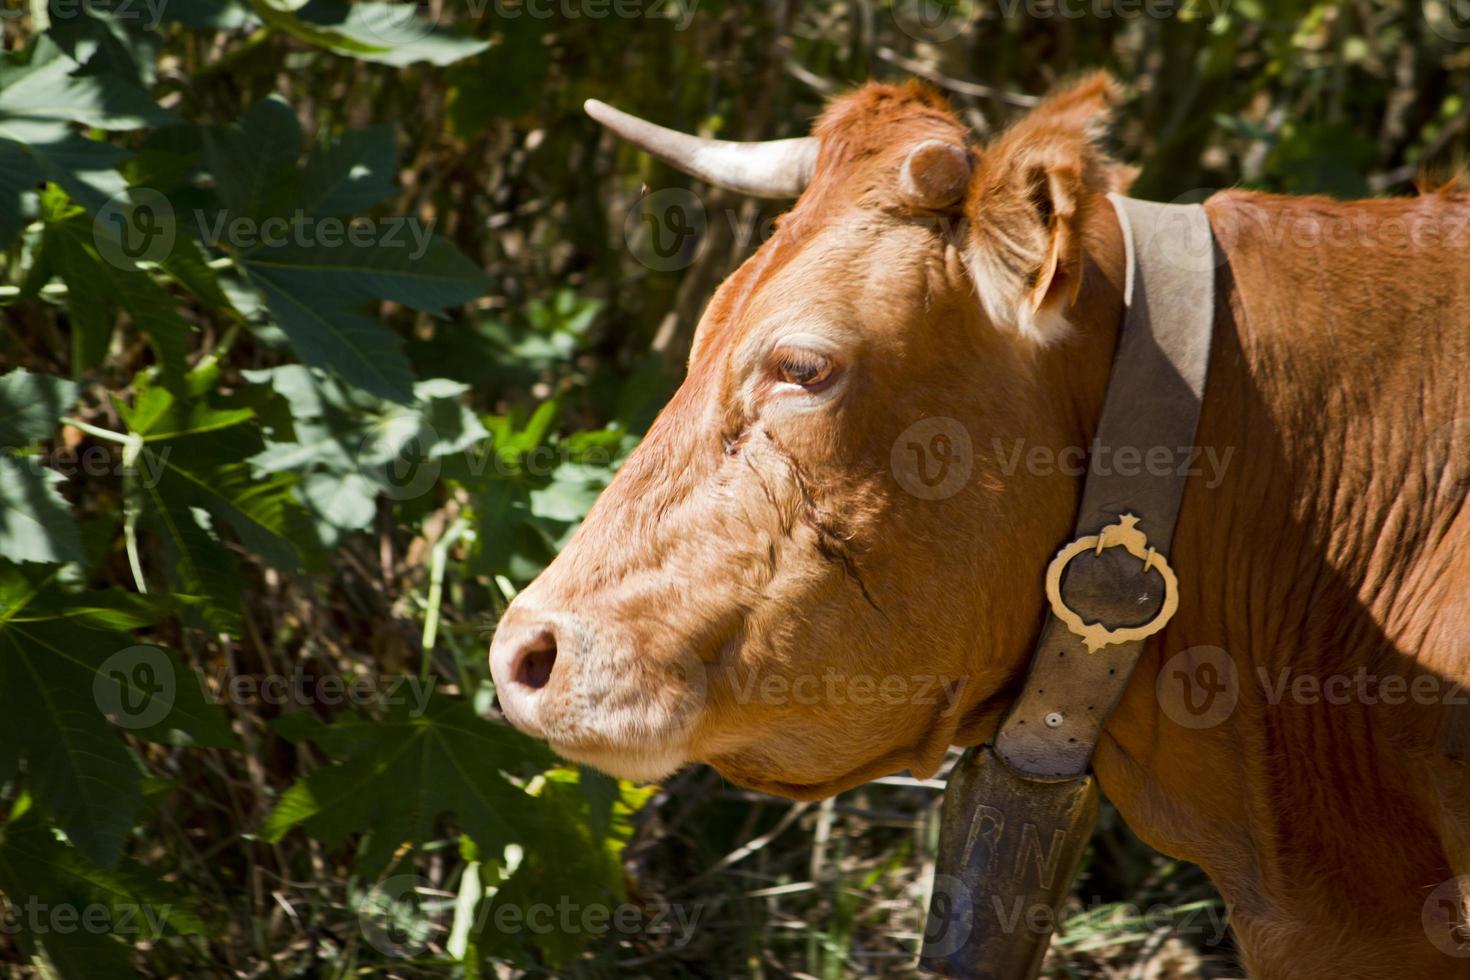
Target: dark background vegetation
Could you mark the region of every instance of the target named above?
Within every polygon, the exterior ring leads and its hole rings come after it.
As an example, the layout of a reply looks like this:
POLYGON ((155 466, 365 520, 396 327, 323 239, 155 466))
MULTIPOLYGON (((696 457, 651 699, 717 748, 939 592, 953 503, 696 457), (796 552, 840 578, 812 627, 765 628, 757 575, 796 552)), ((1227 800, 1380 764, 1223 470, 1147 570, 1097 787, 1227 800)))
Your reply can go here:
MULTIPOLYGON (((0 108, 0 884, 6 903, 0 960, 18 975, 196 977, 572 975, 836 977, 911 973, 932 864, 942 784, 894 777, 813 806, 743 792, 699 768, 652 790, 565 768, 493 718, 484 651, 499 610, 557 549, 678 381, 694 323, 713 286, 754 248, 777 209, 700 186, 597 131, 579 109, 592 96, 676 128, 737 139, 801 135, 828 96, 870 79, 929 78, 984 139, 1069 73, 1105 66, 1125 85, 1115 149, 1143 169, 1135 193, 1167 201, 1230 185, 1347 196, 1410 192, 1417 173, 1457 171, 1470 112, 1470 21, 1459 1, 1320 3, 1297 0, 1047 0, 735 3, 718 0, 439 0, 418 6, 331 0, 4 0, 0 108), (707 215, 706 234, 673 267, 649 253, 637 207, 643 190, 691 189, 707 215), (279 247, 208 229, 300 213, 315 220, 367 216, 365 245, 328 242, 321 228, 279 247), (404 215, 439 236, 420 254, 389 237, 404 215)), ((1239 975, 1212 917, 1224 913, 1201 872, 1154 855, 1106 813, 1047 967, 1055 976, 1148 978, 1239 975)))

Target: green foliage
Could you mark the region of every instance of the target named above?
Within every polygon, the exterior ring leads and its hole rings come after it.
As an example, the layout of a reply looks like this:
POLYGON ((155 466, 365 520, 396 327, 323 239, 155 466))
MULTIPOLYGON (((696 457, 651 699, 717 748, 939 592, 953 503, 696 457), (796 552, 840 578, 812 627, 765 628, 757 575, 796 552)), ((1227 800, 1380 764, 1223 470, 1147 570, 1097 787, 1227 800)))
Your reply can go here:
MULTIPOLYGON (((236 873, 228 860, 211 886, 184 836, 156 848, 148 838, 195 809, 195 788, 180 776, 195 755, 297 751, 299 764, 280 773, 252 816, 217 827, 224 845, 241 858, 268 842, 279 856, 306 836, 340 860, 349 895, 389 870, 420 865, 446 840, 462 839, 486 888, 464 890, 468 914, 492 901, 622 900, 619 853, 640 795, 559 769, 547 749, 479 713, 489 680, 461 645, 468 621, 449 615, 447 680, 436 680, 428 648, 401 678, 384 665, 364 675, 380 694, 408 686, 425 697, 334 700, 302 688, 270 726, 235 682, 299 679, 314 639, 261 614, 261 602, 313 601, 322 575, 368 548, 375 531, 425 541, 451 512, 474 524, 457 559, 484 616, 546 559, 609 476, 612 450, 588 464, 587 446, 627 447, 596 429, 546 473, 528 474, 524 454, 557 443, 555 400, 543 400, 526 430, 487 410, 466 382, 420 373, 405 351, 404 338, 474 369, 438 326, 491 288, 480 268, 425 219, 394 214, 403 159, 394 126, 319 125, 308 142, 296 103, 267 89, 244 103, 207 65, 192 82, 160 81, 159 61, 218 31, 242 59, 264 43, 280 56, 338 59, 393 68, 449 65, 486 51, 491 41, 422 20, 408 4, 219 2, 174 4, 167 13, 189 27, 141 26, 123 5, 41 8, 0 65, 0 295, 28 330, 5 333, 0 351, 29 357, 28 366, 0 372, 0 766, 0 886, 17 921, 12 950, 68 978, 119 975, 146 961, 150 971, 211 972, 201 921, 155 876, 189 867, 197 888, 216 889, 236 873), (545 533, 533 560, 486 559, 482 545, 515 533, 516 522, 482 517, 473 502, 506 481, 544 497, 527 518, 545 533), (95 927, 24 919, 28 909, 109 909, 95 927), (130 931, 112 911, 172 912, 130 931), (42 336, 63 341, 38 357, 21 353, 42 336)), ((487 368, 520 386, 576 352, 598 311, 567 296, 523 328, 486 320, 487 368)), ((579 931, 506 939, 479 917, 454 954, 472 974, 481 958, 567 960, 584 941, 579 931)), ((295 858, 276 873, 309 879, 312 870, 295 858)), ((368 942, 359 956, 397 956, 368 942)))

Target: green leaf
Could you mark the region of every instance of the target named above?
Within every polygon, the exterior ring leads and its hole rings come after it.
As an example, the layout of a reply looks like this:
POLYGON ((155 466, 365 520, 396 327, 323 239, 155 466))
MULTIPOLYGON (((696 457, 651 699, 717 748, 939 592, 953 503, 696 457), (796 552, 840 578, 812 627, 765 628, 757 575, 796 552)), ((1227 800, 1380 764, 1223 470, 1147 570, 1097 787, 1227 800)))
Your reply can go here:
POLYGON ((112 131, 126 131, 148 126, 172 125, 180 120, 157 105, 140 86, 128 78, 102 72, 81 73, 81 66, 45 37, 40 38, 27 65, 7 65, 0 73, 0 137, 24 143, 52 143, 71 132, 70 123, 112 131))
POLYGON ((10 771, 19 757, 28 760, 29 785, 39 804, 90 858, 109 867, 116 862, 142 804, 140 771, 94 698, 93 683, 99 669, 112 654, 131 645, 126 635, 89 630, 63 619, 19 618, 36 595, 58 587, 54 574, 44 577, 20 572, 15 566, 0 565, 0 771, 10 771))
POLYGON ((50 438, 61 418, 76 404, 78 387, 74 382, 51 375, 32 373, 21 368, 0 376, 0 450, 22 447, 50 438))
POLYGON ((264 447, 255 426, 239 425, 210 432, 145 441, 140 457, 140 470, 156 477, 142 481, 146 524, 163 537, 176 560, 171 569, 183 591, 210 597, 206 618, 219 629, 230 631, 238 627, 241 592, 238 560, 223 544, 219 531, 227 526, 249 551, 277 568, 294 571, 301 565, 301 551, 314 540, 310 523, 293 494, 296 477, 282 473, 263 480, 256 479, 246 460, 264 447))
POLYGON ((253 269, 252 281, 259 286, 276 321, 289 338, 302 360, 309 365, 332 371, 348 382, 369 392, 396 401, 407 401, 410 395, 413 376, 399 337, 385 324, 358 311, 323 308, 315 302, 307 282, 284 276, 280 282, 271 273, 253 269))
POLYGON ((524 849, 523 860, 490 900, 490 906, 477 917, 476 947, 479 953, 522 962, 534 956, 532 946, 554 965, 567 964, 582 947, 587 937, 575 930, 549 930, 501 929, 497 925, 502 908, 522 912, 539 904, 571 901, 580 906, 616 907, 625 900, 621 853, 632 832, 630 817, 652 796, 652 787, 639 788, 592 772, 564 767, 549 771, 537 795, 539 839, 524 849))
POLYGON ((178 314, 174 298, 147 274, 127 260, 125 249, 114 239, 104 258, 98 247, 108 228, 78 212, 60 220, 47 220, 43 248, 54 271, 66 282, 69 292, 69 307, 73 328, 74 370, 80 371, 100 363, 106 352, 118 308, 125 309, 136 328, 148 338, 166 377, 182 380, 192 327, 178 314))
POLYGON ((157 442, 182 436, 209 433, 243 424, 256 417, 253 409, 247 407, 219 408, 202 398, 184 398, 167 389, 149 384, 145 375, 139 375, 133 380, 134 398, 131 405, 119 399, 113 402, 129 431, 142 435, 145 442, 157 442))
POLYGON ((369 304, 386 299, 435 314, 482 294, 487 285, 482 274, 449 243, 432 235, 426 240, 385 230, 376 244, 296 245, 258 248, 241 256, 240 265, 263 292, 270 309, 307 364, 332 371, 351 384, 384 398, 406 403, 411 400, 412 375, 399 337, 384 324, 361 311, 369 304))
POLYGON ((296 195, 296 166, 304 138, 294 111, 282 98, 273 95, 256 103, 236 125, 212 127, 204 131, 204 157, 229 220, 242 219, 258 221, 268 216, 289 213, 288 202, 296 195))
POLYGON ((254 10, 271 26, 338 53, 369 61, 395 66, 426 62, 443 66, 484 51, 490 42, 458 35, 417 16, 417 5, 370 0, 348 4, 337 0, 314 0, 302 6, 264 0, 253 0, 254 10))
POLYGON ((309 518, 294 497, 295 475, 281 474, 257 480, 248 460, 262 451, 265 445, 251 408, 216 408, 203 399, 186 399, 136 378, 133 405, 117 402, 119 413, 130 430, 142 436, 136 485, 143 501, 142 525, 160 536, 168 550, 168 571, 181 592, 206 598, 204 617, 215 628, 226 631, 238 630, 241 594, 240 561, 226 546, 221 534, 227 529, 251 552, 279 569, 296 570, 316 543, 309 518))
MULTIPOLYGON (((352 132, 316 147, 301 170, 296 167, 302 135, 293 110, 273 97, 255 105, 238 126, 212 128, 205 137, 205 156, 225 210, 206 222, 205 236, 234 251, 238 269, 265 299, 270 315, 307 365, 330 371, 373 395, 404 403, 410 401, 413 376, 399 336, 371 313, 384 299, 436 315, 481 295, 488 285, 483 274, 448 242, 432 235, 418 222, 396 217, 362 225, 345 222, 341 216, 373 206, 392 195, 395 159, 390 130, 382 128, 352 132)), ((268 20, 292 15, 262 1, 256 7, 268 20)))
POLYGON ((299 205, 305 213, 325 216, 348 215, 361 213, 386 200, 397 192, 394 182, 395 152, 391 126, 379 126, 366 129, 349 131, 336 140, 322 143, 310 155, 302 172, 299 205))
POLYGON ((405 842, 421 844, 439 835, 439 819, 450 814, 483 851, 499 852, 507 843, 537 839, 538 806, 525 792, 501 775, 500 769, 516 770, 528 762, 544 768, 553 761, 548 749, 509 728, 478 717, 469 703, 435 694, 420 715, 408 694, 381 719, 359 718, 340 720, 310 737, 342 762, 324 767, 290 787, 260 831, 266 840, 276 842, 297 825, 334 847, 356 832, 369 835, 358 860, 358 872, 371 876, 386 867, 395 850, 405 842))
POLYGON ((0 554, 13 561, 54 563, 84 560, 80 538, 69 505, 55 487, 65 479, 61 474, 40 465, 38 459, 0 456, 0 554))
POLYGON ((132 944, 171 934, 201 935, 205 927, 183 898, 141 866, 128 861, 115 871, 89 860, 83 852, 62 842, 32 810, 0 828, 0 892, 4 893, 11 911, 15 939, 23 951, 34 957, 42 952, 66 980, 107 980, 132 974, 132 944), (72 917, 72 927, 57 919, 58 914, 72 917), (31 931, 37 922, 44 928, 31 931))

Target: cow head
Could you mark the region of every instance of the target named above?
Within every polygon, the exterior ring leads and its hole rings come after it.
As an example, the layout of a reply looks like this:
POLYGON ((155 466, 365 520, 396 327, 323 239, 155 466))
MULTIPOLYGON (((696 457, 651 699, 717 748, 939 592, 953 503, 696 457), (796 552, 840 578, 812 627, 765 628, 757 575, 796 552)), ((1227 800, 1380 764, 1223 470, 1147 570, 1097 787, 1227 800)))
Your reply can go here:
POLYGON ((1105 195, 1127 181, 1096 147, 1112 86, 1096 75, 1050 98, 989 146, 977 147, 941 98, 927 88, 871 85, 831 104, 808 139, 765 145, 706 144, 597 106, 588 109, 657 154, 708 179, 754 193, 801 193, 770 239, 719 288, 698 325, 686 379, 561 555, 507 609, 491 647, 493 676, 506 717, 566 756, 628 778, 656 779, 691 761, 709 762, 736 783, 796 797, 815 798, 901 768, 930 774, 949 747, 986 738, 1019 682, 1040 617, 1040 571, 1071 525, 1081 480, 1074 471, 1095 424, 1121 310, 1122 246, 1105 195))

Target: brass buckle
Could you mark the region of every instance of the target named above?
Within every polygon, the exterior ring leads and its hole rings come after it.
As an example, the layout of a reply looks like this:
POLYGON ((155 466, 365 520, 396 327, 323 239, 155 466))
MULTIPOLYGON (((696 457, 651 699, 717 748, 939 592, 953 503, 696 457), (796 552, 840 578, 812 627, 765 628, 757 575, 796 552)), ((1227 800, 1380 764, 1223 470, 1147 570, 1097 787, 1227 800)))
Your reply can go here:
POLYGON ((1178 609, 1178 587, 1177 578, 1164 557, 1148 545, 1146 534, 1137 527, 1140 518, 1130 513, 1122 515, 1118 521, 1103 528, 1098 534, 1082 536, 1061 549, 1048 567, 1045 584, 1046 592, 1053 612, 1073 633, 1081 638, 1090 653, 1095 653, 1106 645, 1143 640, 1164 628, 1178 609), (1145 572, 1152 568, 1158 571, 1165 583, 1164 603, 1152 620, 1140 626, 1110 629, 1099 623, 1087 623, 1067 605, 1061 595, 1060 584, 1063 572, 1072 559, 1089 550, 1100 555, 1104 548, 1118 546, 1143 561, 1145 572))

